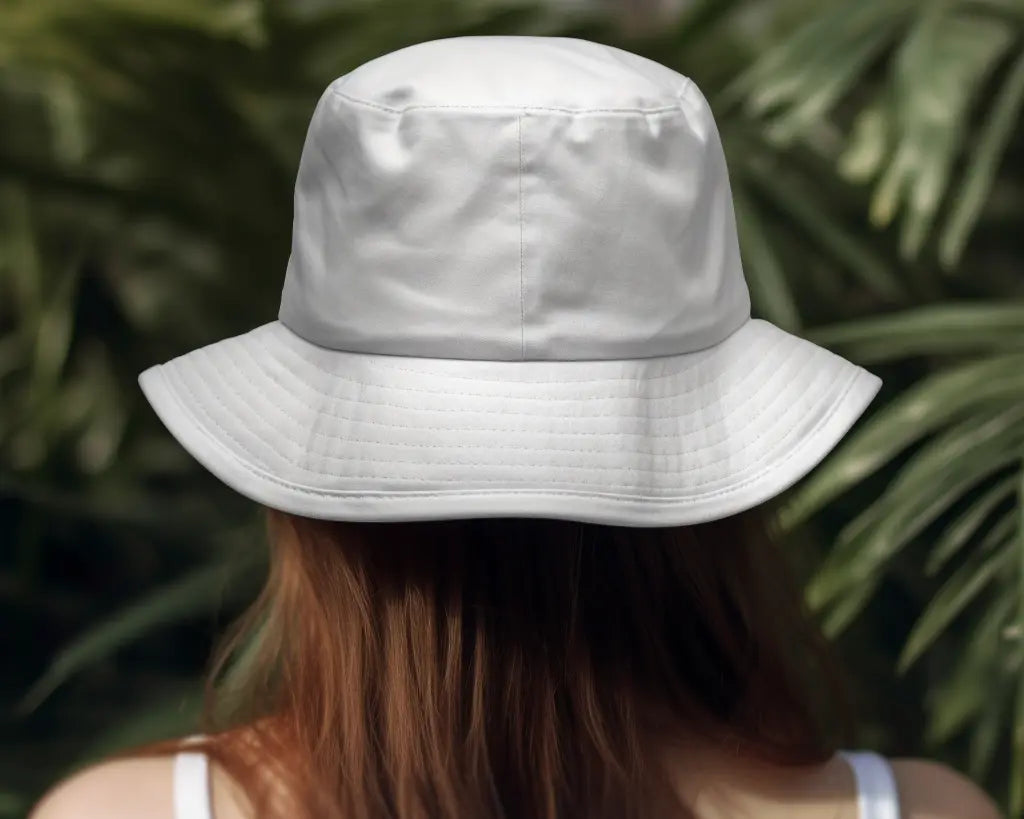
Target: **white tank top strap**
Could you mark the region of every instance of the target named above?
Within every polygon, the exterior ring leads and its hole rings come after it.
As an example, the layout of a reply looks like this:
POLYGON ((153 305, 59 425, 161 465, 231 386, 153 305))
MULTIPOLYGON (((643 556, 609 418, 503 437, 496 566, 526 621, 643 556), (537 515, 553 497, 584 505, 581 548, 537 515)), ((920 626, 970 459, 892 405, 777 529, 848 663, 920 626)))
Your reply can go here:
MULTIPOLYGON (((853 751, 841 750, 837 753, 850 765, 856 782, 859 819, 900 819, 898 789, 890 766, 885 758, 871 751, 853 751)), ((212 819, 212 807, 208 757, 202 751, 182 751, 175 755, 173 778, 173 789, 174 819, 212 819)))
POLYGON ((872 751, 850 751, 840 750, 839 755, 843 757, 852 769, 856 783, 859 814, 860 819, 900 819, 900 813, 898 789, 891 767, 884 757, 872 751))
POLYGON ((212 805, 210 789, 209 763, 207 755, 201 751, 180 751, 175 755, 173 773, 173 819, 212 819, 212 805))

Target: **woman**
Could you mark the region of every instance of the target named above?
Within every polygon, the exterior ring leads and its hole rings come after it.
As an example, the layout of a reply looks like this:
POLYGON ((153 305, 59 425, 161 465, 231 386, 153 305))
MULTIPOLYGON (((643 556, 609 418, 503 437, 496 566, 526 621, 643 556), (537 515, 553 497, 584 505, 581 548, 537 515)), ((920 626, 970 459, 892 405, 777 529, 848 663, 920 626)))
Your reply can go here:
POLYGON ((991 801, 965 779, 938 764, 836 749, 829 664, 774 545, 772 500, 812 469, 840 440, 880 389, 876 375, 750 315, 722 149, 707 102, 691 81, 663 66, 615 48, 564 38, 462 37, 419 44, 373 60, 331 84, 314 111, 297 177, 292 247, 278 320, 147 370, 139 380, 154 409, 183 446, 227 484, 267 508, 272 567, 266 588, 226 645, 211 678, 210 712, 204 734, 143 749, 80 773, 43 798, 35 818, 139 816, 181 819, 435 817, 975 817, 997 816, 991 801))

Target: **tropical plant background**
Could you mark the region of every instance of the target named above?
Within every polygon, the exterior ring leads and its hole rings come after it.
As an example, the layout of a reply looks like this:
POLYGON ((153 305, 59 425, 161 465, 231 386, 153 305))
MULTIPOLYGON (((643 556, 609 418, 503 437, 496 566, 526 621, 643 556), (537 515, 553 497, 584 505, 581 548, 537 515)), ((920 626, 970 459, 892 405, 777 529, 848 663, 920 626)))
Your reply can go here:
POLYGON ((862 744, 891 754, 934 756, 970 774, 1016 816, 1024 816, 1024 159, 1024 2, 1020 0, 708 0, 520 3, 477 0, 9 0, 0 7, 0 619, 0 817, 22 815, 45 787, 77 765, 134 742, 188 731, 197 710, 200 676, 214 634, 252 597, 263 576, 262 534, 251 508, 192 463, 145 406, 134 379, 146 366, 273 318, 288 250, 292 184, 308 116, 325 84, 363 61, 413 42, 461 34, 518 33, 585 37, 642 53, 692 76, 712 101, 726 145, 755 312, 870 367, 886 380, 875 407, 829 461, 787 495, 783 523, 814 546, 804 560, 808 597, 841 652, 856 695, 862 744))

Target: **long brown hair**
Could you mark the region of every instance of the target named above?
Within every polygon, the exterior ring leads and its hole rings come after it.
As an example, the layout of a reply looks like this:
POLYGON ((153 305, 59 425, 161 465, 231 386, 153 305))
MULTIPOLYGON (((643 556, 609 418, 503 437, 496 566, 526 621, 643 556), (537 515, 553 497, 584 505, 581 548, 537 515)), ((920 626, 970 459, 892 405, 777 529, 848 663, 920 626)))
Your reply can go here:
MULTIPOLYGON (((773 514, 764 506, 720 521, 672 528, 627 528, 550 519, 479 519, 393 523, 324 522, 268 511, 271 567, 264 590, 221 647, 209 682, 204 749, 243 785, 258 815, 319 819, 533 819, 690 816, 664 765, 662 752, 677 736, 698 734, 750 758, 786 765, 822 762, 835 751, 836 729, 847 730, 841 685, 824 642, 804 611, 797 585, 778 546, 773 514)), ((165 752, 179 745, 163 742, 146 752, 165 752)))

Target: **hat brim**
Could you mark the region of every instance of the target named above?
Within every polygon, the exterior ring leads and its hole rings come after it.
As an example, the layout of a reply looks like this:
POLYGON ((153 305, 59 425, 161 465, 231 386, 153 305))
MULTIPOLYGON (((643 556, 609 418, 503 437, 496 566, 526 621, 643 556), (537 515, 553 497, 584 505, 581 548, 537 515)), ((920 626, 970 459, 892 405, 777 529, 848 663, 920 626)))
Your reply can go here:
POLYGON ((720 344, 694 353, 631 360, 497 361, 416 358, 335 351, 310 344, 276 321, 148 369, 139 378, 144 393, 170 432, 207 469, 244 496, 273 508, 320 519, 390 521, 477 517, 553 517, 624 526, 670 526, 718 519, 748 509, 786 490, 820 462, 863 412, 881 387, 880 378, 827 350, 762 320, 750 319, 720 344))

